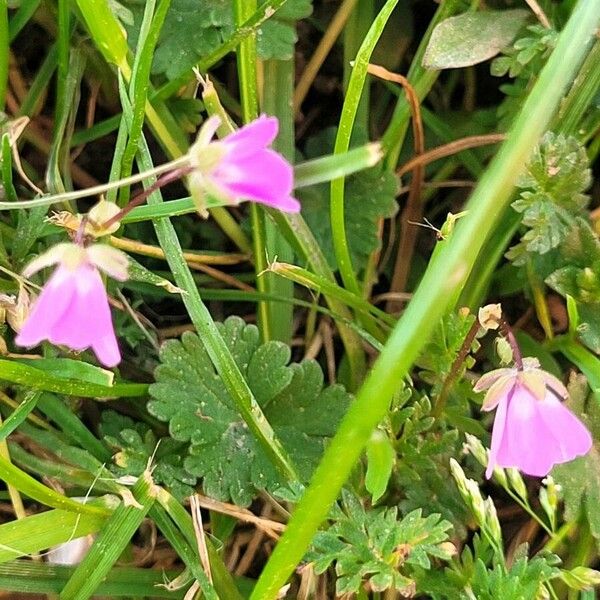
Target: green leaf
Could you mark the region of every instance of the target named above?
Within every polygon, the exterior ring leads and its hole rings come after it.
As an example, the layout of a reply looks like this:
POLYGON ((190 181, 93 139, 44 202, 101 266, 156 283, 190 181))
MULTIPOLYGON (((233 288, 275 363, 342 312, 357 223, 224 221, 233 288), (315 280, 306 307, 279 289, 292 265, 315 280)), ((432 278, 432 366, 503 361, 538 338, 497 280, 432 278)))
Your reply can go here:
POLYGON ((600 447, 598 443, 600 436, 600 403, 597 399, 591 400, 585 405, 588 394, 588 385, 585 377, 579 375, 572 378, 569 386, 570 398, 567 402, 568 407, 585 421, 594 439, 594 444, 588 454, 563 465, 557 465, 551 473, 556 483, 562 486, 566 520, 576 521, 583 510, 588 522, 592 533, 600 549, 600 513, 597 509, 600 502, 600 447))
MULTIPOLYGON (((0 379, 36 389, 67 395, 75 395, 96 398, 129 397, 143 396, 149 387, 145 384, 123 383, 116 383, 110 386, 87 382, 71 378, 68 372, 64 378, 59 370, 48 372, 16 361, 0 360, 0 379)), ((88 376, 92 371, 82 366, 82 373, 85 369, 88 376)), ((60 362, 58 358, 56 365, 60 362)))
MULTIPOLYGON (((165 74, 168 79, 175 79, 184 73, 189 71, 203 58, 208 56, 232 36, 235 30, 232 3, 226 0, 172 0, 168 11, 155 54, 153 69, 154 74, 165 74)), ((291 59, 297 38, 295 30, 295 21, 308 16, 312 11, 312 0, 294 0, 288 2, 260 27, 257 32, 257 45, 260 58, 286 60, 291 59)), ((131 45, 136 45, 143 9, 135 0, 124 2, 134 15, 134 25, 128 28, 131 45)))
POLYGON ((102 412, 100 427, 100 432, 106 442, 114 452, 111 470, 119 477, 128 475, 137 476, 141 475, 151 461, 153 470, 152 475, 156 483, 166 486, 176 498, 181 501, 193 494, 196 477, 192 476, 184 469, 182 451, 186 448, 185 444, 168 437, 158 439, 149 426, 111 410, 102 412))
POLYGON ((590 239, 595 237, 588 224, 580 218, 590 198, 584 193, 591 183, 591 173, 585 148, 574 138, 547 132, 535 150, 518 185, 524 190, 511 206, 518 212, 523 214, 522 224, 529 230, 522 236, 520 243, 509 250, 507 256, 516 265, 525 265, 531 256, 535 261, 538 255, 545 254, 565 242, 566 246, 560 250, 566 255, 583 257, 583 253, 577 251, 582 244, 598 247, 598 242, 590 239))
MULTIPOLYGON (((200 340, 195 334, 185 333, 180 341, 174 340, 165 343, 161 351, 161 364, 156 371, 156 383, 151 386, 150 393, 154 399, 148 403, 149 412, 162 421, 169 422, 169 433, 174 440, 189 444, 184 466, 189 475, 204 478, 204 493, 222 500, 232 499, 239 505, 248 505, 258 490, 281 484, 281 480, 240 416, 221 379, 217 376, 200 340)), ((288 452, 294 455, 301 477, 307 480, 321 455, 326 438, 332 435, 351 398, 340 385, 323 389, 323 377, 320 367, 312 361, 288 365, 290 350, 286 345, 273 341, 260 345, 258 329, 236 317, 231 317, 218 327, 270 424, 288 452)))
POLYGON ((11 561, 16 558, 44 550, 56 545, 96 532, 103 526, 110 513, 98 514, 78 513, 59 509, 55 509, 0 525, 0 563, 11 561))
POLYGON ((312 12, 312 0, 294 0, 288 2, 275 14, 273 18, 264 23, 257 33, 257 50, 259 58, 266 60, 270 59, 289 60, 293 57, 294 47, 297 40, 295 21, 308 17, 312 12))
POLYGON ((465 67, 477 64, 496 56, 504 47, 511 43, 530 15, 528 11, 519 9, 496 11, 467 12, 444 20, 435 27, 423 58, 423 67, 431 69, 441 69, 465 67))
POLYGON ((396 456, 395 450, 390 441, 389 436, 382 431, 378 429, 373 434, 367 446, 366 452, 367 458, 367 470, 365 478, 365 487, 372 496, 372 502, 375 503, 385 493, 393 468, 396 456))
MULTIPOLYGON (((556 567, 559 560, 554 554, 538 556, 530 560, 525 556, 521 556, 513 563, 508 571, 499 565, 495 565, 493 569, 488 569, 480 558, 475 565, 474 575, 469 586, 474 597, 481 600, 535 600, 541 596, 544 583, 558 576, 560 572, 556 567)), ((526 548, 525 544, 520 548, 526 548)))
MULTIPOLYGON (((346 179, 345 210, 346 231, 350 247, 353 264, 358 271, 363 270, 371 253, 380 248, 380 238, 378 233, 379 223, 382 218, 389 218, 395 215, 398 207, 396 202, 397 186, 397 179, 393 173, 378 167, 363 171, 360 175, 351 176, 346 179)), ((327 209, 329 198, 329 185, 319 185, 297 191, 302 203, 302 213, 316 238, 331 268, 337 271, 330 221, 323 218, 323 211, 327 209)))
POLYGON ((316 573, 322 573, 334 562, 337 575, 336 590, 338 595, 356 593, 363 583, 368 581, 371 588, 378 592, 391 589, 414 594, 415 581, 411 578, 413 566, 431 568, 430 556, 449 561, 452 546, 443 543, 448 541, 448 531, 453 527, 436 513, 423 518, 421 510, 414 510, 399 520, 397 507, 365 510, 357 497, 344 489, 342 493, 343 511, 328 530, 318 532, 307 558, 313 562, 316 573))

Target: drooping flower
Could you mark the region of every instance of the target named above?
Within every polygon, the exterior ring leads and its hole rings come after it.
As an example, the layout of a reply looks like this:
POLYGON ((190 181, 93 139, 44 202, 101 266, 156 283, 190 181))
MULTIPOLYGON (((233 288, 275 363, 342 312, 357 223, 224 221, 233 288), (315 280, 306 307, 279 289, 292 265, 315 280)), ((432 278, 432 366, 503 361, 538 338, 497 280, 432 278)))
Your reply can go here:
POLYGON ((121 358, 114 330, 106 290, 98 269, 120 281, 127 280, 128 260, 123 253, 105 244, 97 244, 86 248, 77 244, 65 243, 55 246, 31 262, 24 271, 25 277, 54 264, 58 266, 44 287, 15 340, 18 345, 29 347, 37 345, 43 340, 79 351, 92 348, 100 362, 107 367, 117 366, 121 358))
POLYGON ((192 170, 188 177, 188 186, 200 213, 205 214, 204 198, 205 194, 211 195, 229 204, 237 204, 245 199, 264 204, 286 212, 300 212, 300 203, 292 196, 293 184, 293 168, 284 157, 269 147, 277 135, 279 126, 277 118, 264 115, 220 140, 211 141, 220 124, 220 118, 210 117, 203 126, 189 154, 192 170))
POLYGON ((592 437, 584 425, 561 401, 568 397, 568 392, 560 380, 541 369, 536 358, 524 358, 522 371, 516 368, 502 368, 483 375, 473 388, 476 392, 487 390, 481 410, 490 411, 496 408, 486 477, 490 478, 496 466, 504 468, 514 467, 529 475, 541 477, 546 476, 555 465, 568 462, 587 453, 592 445, 592 437))

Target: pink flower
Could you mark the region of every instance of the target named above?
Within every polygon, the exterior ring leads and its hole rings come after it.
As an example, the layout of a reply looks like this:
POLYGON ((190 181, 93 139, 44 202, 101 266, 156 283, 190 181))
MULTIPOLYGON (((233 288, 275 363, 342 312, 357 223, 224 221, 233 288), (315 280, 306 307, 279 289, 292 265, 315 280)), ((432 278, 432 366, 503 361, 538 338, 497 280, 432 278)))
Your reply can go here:
POLYGON ((482 376, 474 387, 475 391, 488 390, 481 409, 487 411, 497 409, 494 422, 486 477, 490 478, 495 467, 514 467, 529 475, 541 477, 546 476, 556 464, 568 462, 587 453, 592 445, 592 437, 584 425, 561 401, 569 397, 566 388, 556 377, 540 369, 536 358, 524 358, 522 370, 511 368, 498 369, 482 376))
POLYGON ((190 151, 190 166, 194 169, 188 177, 188 185, 201 213, 205 213, 203 200, 205 193, 217 197, 230 204, 237 204, 245 199, 267 205, 286 212, 300 212, 300 205, 298 200, 292 197, 293 183, 293 168, 283 156, 268 147, 278 134, 278 118, 263 115, 251 123, 218 141, 211 141, 220 123, 219 117, 212 117, 206 121, 190 151))
POLYGON ((18 345, 32 347, 46 339, 54 344, 63 345, 79 352, 91 347, 102 364, 107 367, 117 366, 121 358, 112 322, 107 294, 98 269, 102 270, 117 280, 123 281, 127 279, 127 257, 119 251, 104 244, 98 244, 87 248, 74 244, 67 243, 57 245, 30 263, 23 272, 26 277, 48 266, 59 263, 57 268, 42 290, 15 341, 18 345))

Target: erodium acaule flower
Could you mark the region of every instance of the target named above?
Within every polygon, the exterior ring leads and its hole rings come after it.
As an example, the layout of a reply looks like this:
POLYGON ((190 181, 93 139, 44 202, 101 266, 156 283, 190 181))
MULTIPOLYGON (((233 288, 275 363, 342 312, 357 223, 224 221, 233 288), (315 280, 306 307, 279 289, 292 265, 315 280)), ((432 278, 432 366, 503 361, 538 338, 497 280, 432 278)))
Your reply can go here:
POLYGON ((220 124, 219 117, 210 117, 201 129, 196 140, 189 153, 191 171, 188 177, 188 186, 200 213, 206 213, 202 199, 206 193, 221 199, 228 204, 237 204, 243 200, 249 200, 270 206, 286 212, 300 212, 300 203, 292 197, 293 183, 293 168, 284 157, 269 147, 277 135, 279 126, 277 118, 264 115, 220 140, 211 140, 220 124))
POLYGON ((44 268, 55 264, 59 265, 44 287, 15 340, 18 345, 32 347, 44 340, 79 351, 91 348, 100 362, 107 367, 117 366, 121 358, 114 330, 106 290, 98 269, 120 281, 127 280, 128 262, 125 254, 105 244, 97 244, 87 247, 72 243, 64 243, 53 247, 32 261, 22 273, 27 277, 44 268))
POLYGON ((568 462, 587 453, 592 445, 592 437, 581 421, 561 402, 569 396, 567 390, 560 380, 541 369, 536 358, 523 358, 522 368, 502 368, 483 375, 473 389, 478 392, 488 390, 481 409, 487 411, 496 410, 486 476, 490 478, 496 466, 504 468, 514 467, 529 475, 541 477, 546 476, 555 465, 568 462))

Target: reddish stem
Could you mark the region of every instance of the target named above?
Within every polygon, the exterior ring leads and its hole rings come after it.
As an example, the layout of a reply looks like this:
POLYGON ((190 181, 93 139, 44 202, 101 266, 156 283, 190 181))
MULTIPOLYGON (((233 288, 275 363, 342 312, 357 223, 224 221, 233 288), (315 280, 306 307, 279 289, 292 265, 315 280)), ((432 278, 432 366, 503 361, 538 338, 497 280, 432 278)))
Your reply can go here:
POLYGON ((181 167, 165 174, 156 180, 157 181, 134 197, 128 204, 112 217, 100 225, 100 229, 107 229, 111 226, 119 221, 136 207, 144 203, 147 198, 155 191, 166 185, 183 177, 192 171, 194 167, 181 167))

